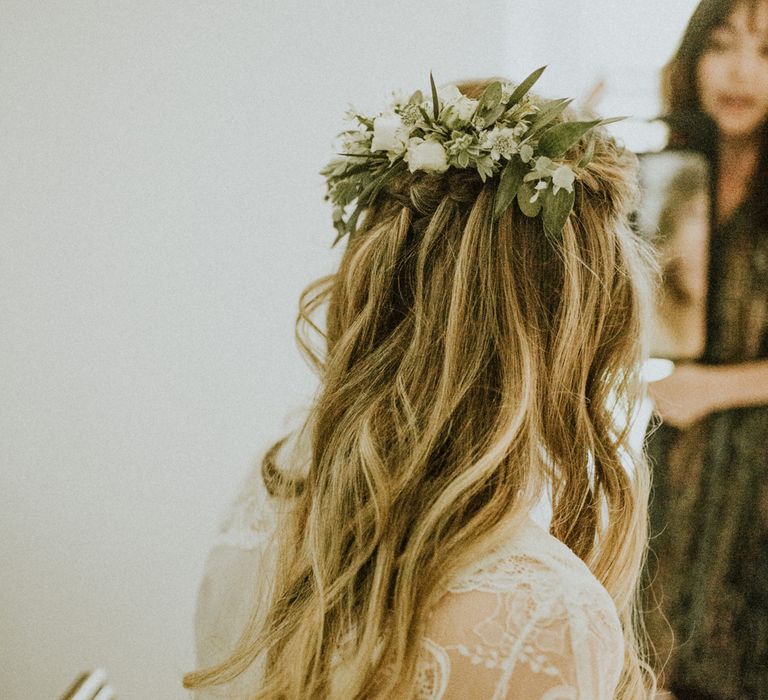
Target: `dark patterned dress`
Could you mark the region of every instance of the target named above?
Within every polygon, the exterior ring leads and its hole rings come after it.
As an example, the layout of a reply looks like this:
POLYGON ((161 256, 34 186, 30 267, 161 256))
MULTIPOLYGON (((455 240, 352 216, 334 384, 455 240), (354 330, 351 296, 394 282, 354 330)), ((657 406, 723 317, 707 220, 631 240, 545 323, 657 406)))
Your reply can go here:
MULTIPOLYGON (((653 468, 654 485, 651 500, 651 551, 646 569, 645 622, 656 651, 657 665, 665 665, 664 685, 674 691, 678 698, 768 700, 768 405, 717 411, 683 431, 663 424, 647 436, 647 449, 653 468)), ((743 205, 727 222, 713 230, 710 257, 707 344, 702 361, 713 364, 730 364, 768 357, 768 229, 754 225, 748 209, 743 205)))

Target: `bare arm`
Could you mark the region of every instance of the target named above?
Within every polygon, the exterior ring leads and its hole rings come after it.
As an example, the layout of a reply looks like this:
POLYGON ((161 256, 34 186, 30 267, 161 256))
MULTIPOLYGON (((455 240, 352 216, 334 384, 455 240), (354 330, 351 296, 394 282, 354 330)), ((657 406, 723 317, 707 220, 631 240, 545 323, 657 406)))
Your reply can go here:
POLYGON ((768 404, 768 359, 735 364, 709 367, 715 403, 719 410, 733 408, 768 404))
POLYGON ((743 363, 725 365, 679 364, 669 377, 649 385, 649 393, 655 405, 656 410, 664 421, 682 429, 713 412, 727 409, 768 404, 768 360, 762 359, 743 363))

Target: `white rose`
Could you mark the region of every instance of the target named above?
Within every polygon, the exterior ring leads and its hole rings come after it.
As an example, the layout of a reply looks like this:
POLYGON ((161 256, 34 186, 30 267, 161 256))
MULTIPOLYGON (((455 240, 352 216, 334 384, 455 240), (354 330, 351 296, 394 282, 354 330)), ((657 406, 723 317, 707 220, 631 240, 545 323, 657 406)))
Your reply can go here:
POLYGON ((448 169, 447 154, 442 144, 434 141, 425 141, 419 138, 409 139, 405 159, 409 166, 409 170, 412 172, 419 170, 432 173, 441 173, 448 169))
POLYGON ((478 104, 478 100, 462 96, 462 98, 455 103, 454 107, 459 117, 463 120, 468 121, 474 113, 478 104))
POLYGON ((479 101, 462 96, 447 108, 444 120, 447 126, 453 129, 467 124, 475 112, 479 101))
POLYGON ((443 87, 438 88, 437 91, 439 98, 445 105, 453 104, 462 98, 462 94, 456 85, 448 85, 443 87))
POLYGON ((394 114, 392 115, 382 115, 375 118, 373 124, 374 130, 374 134, 371 146, 371 152, 382 151, 397 151, 401 149, 407 138, 408 128, 404 126, 399 115, 394 114))

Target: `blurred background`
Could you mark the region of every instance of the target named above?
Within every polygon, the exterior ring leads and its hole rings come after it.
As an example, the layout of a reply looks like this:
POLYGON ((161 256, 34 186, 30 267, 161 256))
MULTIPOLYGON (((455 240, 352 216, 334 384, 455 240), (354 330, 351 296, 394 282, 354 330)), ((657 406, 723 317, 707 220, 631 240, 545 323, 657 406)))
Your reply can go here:
POLYGON ((9 700, 57 697, 79 671, 104 665, 121 698, 184 698, 180 676, 194 666, 192 628, 195 596, 206 553, 228 501, 264 444, 280 435, 287 414, 310 399, 316 381, 294 346, 293 331, 298 295, 310 280, 333 269, 338 254, 319 170, 328 160, 348 102, 371 111, 381 109, 391 90, 427 89, 430 69, 438 83, 495 74, 519 81, 539 65, 549 65, 537 88, 544 96, 587 98, 598 81, 605 82, 600 112, 649 117, 659 112, 658 71, 674 50, 695 0, 597 0, 362 2, 119 0, 0 0, 0 563, 0 694, 9 700))

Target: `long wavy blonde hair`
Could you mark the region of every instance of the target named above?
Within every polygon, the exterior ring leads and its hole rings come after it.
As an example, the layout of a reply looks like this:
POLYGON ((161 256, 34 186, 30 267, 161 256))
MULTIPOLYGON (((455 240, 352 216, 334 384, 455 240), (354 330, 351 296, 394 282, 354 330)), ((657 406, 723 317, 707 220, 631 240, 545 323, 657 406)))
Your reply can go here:
MULTIPOLYGON (((264 610, 252 617, 229 660, 184 676, 187 689, 226 683, 263 658, 264 677, 252 698, 296 700, 330 697, 334 651, 353 630, 352 652, 345 657, 345 686, 337 698, 385 698, 396 688, 414 687, 419 646, 429 611, 444 593, 451 576, 499 538, 515 513, 527 513, 548 483, 552 487, 552 533, 583 559, 614 599, 627 641, 619 698, 644 698, 653 682, 638 643, 636 607, 639 575, 647 546, 648 466, 629 446, 629 430, 615 415, 630 412, 641 397, 640 371, 649 305, 650 255, 627 225, 627 215, 636 202, 635 157, 598 129, 593 159, 576 182, 576 204, 559 241, 546 237, 540 218, 528 219, 513 206, 496 222, 492 216, 497 178, 483 183, 475 171, 451 169, 441 175, 404 173, 379 195, 345 249, 337 272, 311 283, 300 296, 297 343, 322 380, 303 429, 310 433, 311 456, 304 474, 278 470, 274 457, 285 438, 268 450, 261 467, 265 484, 273 497, 294 499, 280 526, 275 580, 264 610), (314 350, 307 328, 323 339, 326 352, 314 350), (326 309, 325 333, 312 318, 322 308, 326 309)), ((490 80, 458 83, 462 93, 477 99, 490 80)), ((568 152, 569 159, 582 157, 586 138, 568 152)))

